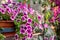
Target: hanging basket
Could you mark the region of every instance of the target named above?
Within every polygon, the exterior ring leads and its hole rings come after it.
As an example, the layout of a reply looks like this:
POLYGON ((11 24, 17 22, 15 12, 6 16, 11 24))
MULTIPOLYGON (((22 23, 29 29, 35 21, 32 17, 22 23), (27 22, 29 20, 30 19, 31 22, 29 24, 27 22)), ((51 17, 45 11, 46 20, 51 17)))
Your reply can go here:
POLYGON ((14 36, 15 34, 15 30, 14 26, 15 28, 13 21, 7 20, 9 21, 3 21, 5 20, 1 21, 0 22, 0 29, 2 28, 2 31, 1 29, 0 32, 7 37, 14 36))

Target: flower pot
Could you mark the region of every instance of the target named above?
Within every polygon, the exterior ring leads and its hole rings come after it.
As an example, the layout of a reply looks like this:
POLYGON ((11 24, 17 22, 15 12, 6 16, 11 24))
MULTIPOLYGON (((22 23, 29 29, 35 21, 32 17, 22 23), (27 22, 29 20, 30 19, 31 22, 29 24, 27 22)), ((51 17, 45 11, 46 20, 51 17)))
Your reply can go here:
POLYGON ((2 30, 0 30, 1 33, 7 37, 14 36, 15 34, 14 24, 13 21, 7 20, 9 21, 5 21, 3 20, 1 21, 0 22, 0 28, 2 28, 2 30))

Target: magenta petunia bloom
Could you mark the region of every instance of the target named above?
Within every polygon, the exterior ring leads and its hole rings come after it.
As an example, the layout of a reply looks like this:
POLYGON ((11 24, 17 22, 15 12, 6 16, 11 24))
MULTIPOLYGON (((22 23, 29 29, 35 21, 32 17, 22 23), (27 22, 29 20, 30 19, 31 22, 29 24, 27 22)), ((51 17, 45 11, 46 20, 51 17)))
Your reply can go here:
POLYGON ((32 19, 30 18, 28 18, 27 21, 27 23, 31 24, 32 23, 32 19))
POLYGON ((6 9, 6 10, 9 14, 12 13, 12 9, 11 8, 7 6, 6 9))
POLYGON ((12 14, 15 16, 19 15, 18 14, 18 11, 16 10, 12 10, 12 14))
POLYGON ((33 35, 32 34, 28 34, 27 36, 28 38, 32 38, 33 35))
POLYGON ((15 21, 19 22, 22 20, 18 19, 15 21))
POLYGON ((28 19, 28 15, 24 15, 25 18, 28 19))
POLYGON ((0 8, 0 12, 3 14, 5 14, 6 10, 4 8, 0 8))
POLYGON ((31 29, 33 28, 29 25, 25 26, 28 28, 26 29, 31 29))
POLYGON ((8 3, 11 3, 11 0, 8 0, 8 3))
POLYGON ((16 16, 13 16, 13 14, 10 18, 11 20, 15 20, 16 16))
POLYGON ((26 34, 25 29, 20 28, 20 32, 21 34, 25 34, 25 32, 26 34))
POLYGON ((35 22, 34 21, 34 26, 38 26, 39 24, 35 22))
POLYGON ((18 34, 15 34, 15 40, 18 40, 18 36, 19 38, 18 34))
POLYGON ((2 5, 5 9, 8 5, 9 4, 2 4, 2 5))
POLYGON ((22 18, 21 18, 24 23, 26 20, 26 19, 23 15, 22 18))
POLYGON ((22 40, 26 40, 26 37, 25 37, 23 38, 22 39, 22 40))
POLYGON ((41 20, 41 16, 38 15, 37 19, 38 17, 38 20, 41 20))
POLYGON ((26 23, 26 27, 28 25, 30 25, 30 23, 26 23))

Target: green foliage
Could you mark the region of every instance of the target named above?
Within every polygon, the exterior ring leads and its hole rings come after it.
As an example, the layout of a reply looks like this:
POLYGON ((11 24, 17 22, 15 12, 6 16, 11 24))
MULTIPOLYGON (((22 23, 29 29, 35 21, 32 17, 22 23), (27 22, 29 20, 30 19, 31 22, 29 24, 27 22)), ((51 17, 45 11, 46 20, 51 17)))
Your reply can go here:
POLYGON ((6 14, 4 14, 4 15, 0 13, 0 17, 2 17, 2 20, 10 20, 10 16, 9 16, 6 14))
POLYGON ((7 38, 2 34, 0 34, 0 40, 4 40, 4 38, 7 38))

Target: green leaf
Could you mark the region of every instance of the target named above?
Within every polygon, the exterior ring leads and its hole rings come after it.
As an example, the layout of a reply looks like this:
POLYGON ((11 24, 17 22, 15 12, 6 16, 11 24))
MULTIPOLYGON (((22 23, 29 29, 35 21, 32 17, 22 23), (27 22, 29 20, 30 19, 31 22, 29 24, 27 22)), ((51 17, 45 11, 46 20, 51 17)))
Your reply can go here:
POLYGON ((23 0, 16 0, 19 2, 23 2, 23 0))
POLYGON ((27 0, 27 4, 30 4, 30 0, 27 0))
POLYGON ((39 23, 38 19, 37 18, 36 16, 33 20, 35 22, 39 23))

